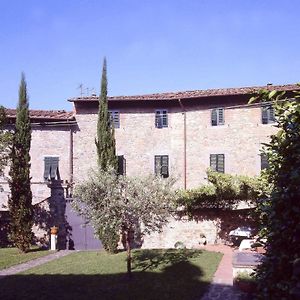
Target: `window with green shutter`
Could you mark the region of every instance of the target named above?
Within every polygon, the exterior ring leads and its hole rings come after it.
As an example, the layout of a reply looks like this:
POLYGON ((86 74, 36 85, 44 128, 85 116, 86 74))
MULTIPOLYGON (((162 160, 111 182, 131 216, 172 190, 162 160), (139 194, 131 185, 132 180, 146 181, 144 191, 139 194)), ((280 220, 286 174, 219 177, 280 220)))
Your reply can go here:
POLYGON ((261 108, 262 114, 262 124, 268 124, 276 122, 275 114, 274 112, 274 108, 270 105, 266 106, 262 106, 262 110, 261 108))
POLYGON ((225 121, 224 114, 224 108, 216 108, 211 110, 211 125, 213 126, 224 125, 225 121))
POLYGON ((155 127, 157 128, 161 128, 168 127, 168 111, 166 110, 156 110, 155 117, 155 127))
POLYGON ((59 157, 55 156, 48 156, 44 157, 44 176, 43 176, 45 181, 50 180, 60 180, 59 167, 59 157))
POLYGON ((222 173, 226 172, 225 171, 225 158, 224 154, 210 154, 210 168, 214 171, 222 173))
POLYGON ((155 155, 154 161, 155 167, 155 173, 157 176, 161 176, 164 178, 170 177, 169 176, 169 160, 168 155, 155 155))
POLYGON ((110 110, 109 113, 110 120, 110 124, 113 124, 114 128, 120 128, 120 112, 116 110, 110 110))

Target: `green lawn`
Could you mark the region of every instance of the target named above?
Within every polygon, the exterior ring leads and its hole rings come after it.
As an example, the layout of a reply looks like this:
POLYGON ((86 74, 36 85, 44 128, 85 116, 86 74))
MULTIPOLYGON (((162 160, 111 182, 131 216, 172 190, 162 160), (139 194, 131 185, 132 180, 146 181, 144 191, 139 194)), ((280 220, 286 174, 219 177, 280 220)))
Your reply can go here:
POLYGON ((29 252, 25 254, 20 252, 17 248, 0 248, 0 270, 10 267, 14 265, 26 262, 30 260, 44 256, 50 254, 51 252, 45 250, 41 250, 37 248, 32 248, 29 252))
POLYGON ((79 299, 107 299, 112 300, 116 299, 161 300, 166 299, 177 300, 189 300, 201 297, 207 288, 223 254, 213 252, 188 250, 134 250, 133 275, 130 280, 126 274, 126 254, 123 252, 113 255, 102 252, 77 252, 27 271, 18 275, 11 276, 4 278, 0 281, 1 287, 1 298, 6 299, 37 299, 41 300, 50 299, 74 300, 79 299))

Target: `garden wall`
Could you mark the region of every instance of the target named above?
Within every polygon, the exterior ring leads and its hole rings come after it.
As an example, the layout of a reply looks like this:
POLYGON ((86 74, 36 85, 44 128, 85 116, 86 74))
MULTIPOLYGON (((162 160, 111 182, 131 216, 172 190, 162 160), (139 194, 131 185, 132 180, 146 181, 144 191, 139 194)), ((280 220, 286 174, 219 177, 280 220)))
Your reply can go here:
POLYGON ((209 244, 225 243, 230 241, 229 234, 230 231, 240 226, 250 226, 255 227, 255 222, 251 215, 252 209, 242 209, 244 210, 218 211, 219 210, 211 211, 203 211, 196 214, 191 218, 187 216, 183 216, 170 219, 168 224, 163 229, 162 233, 153 233, 144 237, 142 248, 173 248, 176 242, 182 242, 187 248, 198 248, 201 242, 200 235, 204 234, 206 238, 206 243, 209 244))

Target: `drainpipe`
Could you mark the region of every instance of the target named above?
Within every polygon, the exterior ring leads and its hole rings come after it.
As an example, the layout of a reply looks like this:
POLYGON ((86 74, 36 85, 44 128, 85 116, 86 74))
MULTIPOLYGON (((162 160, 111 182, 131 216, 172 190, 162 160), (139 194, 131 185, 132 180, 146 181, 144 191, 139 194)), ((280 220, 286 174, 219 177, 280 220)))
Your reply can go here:
POLYGON ((70 187, 70 193, 72 196, 73 179, 73 134, 72 125, 70 125, 69 128, 70 137, 69 142, 69 177, 70 183, 69 181, 70 187))
POLYGON ((184 162, 183 166, 184 182, 184 189, 188 188, 187 187, 187 162, 186 145, 187 139, 186 122, 186 110, 182 103, 181 99, 178 99, 180 106, 181 107, 184 121, 183 126, 183 135, 184 145, 183 154, 184 162))

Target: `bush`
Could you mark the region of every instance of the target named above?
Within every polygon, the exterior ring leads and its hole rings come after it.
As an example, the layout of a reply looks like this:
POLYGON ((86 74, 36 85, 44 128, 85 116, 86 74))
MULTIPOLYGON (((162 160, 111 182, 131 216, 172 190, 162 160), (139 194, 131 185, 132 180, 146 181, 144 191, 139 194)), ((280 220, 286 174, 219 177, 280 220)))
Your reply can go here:
POLYGON ((267 239, 265 248, 266 252, 263 262, 257 269, 258 291, 258 299, 300 299, 300 290, 299 286, 300 278, 300 274, 295 267, 300 257, 300 172, 300 103, 296 101, 285 101, 283 102, 274 104, 276 119, 277 117, 279 132, 271 137, 270 145, 266 145, 265 152, 268 158, 269 164, 269 168, 264 173, 265 178, 269 185, 271 191, 260 203, 259 208, 261 224, 263 228, 261 235, 267 239))
POLYGON ((209 170, 207 172, 208 184, 203 185, 198 188, 184 191, 180 191, 178 202, 179 205, 183 205, 189 213, 199 209, 231 209, 242 200, 251 202, 255 202, 262 188, 258 177, 253 178, 245 176, 233 175, 220 173, 209 170))

